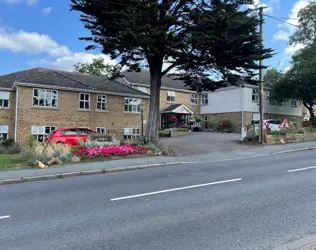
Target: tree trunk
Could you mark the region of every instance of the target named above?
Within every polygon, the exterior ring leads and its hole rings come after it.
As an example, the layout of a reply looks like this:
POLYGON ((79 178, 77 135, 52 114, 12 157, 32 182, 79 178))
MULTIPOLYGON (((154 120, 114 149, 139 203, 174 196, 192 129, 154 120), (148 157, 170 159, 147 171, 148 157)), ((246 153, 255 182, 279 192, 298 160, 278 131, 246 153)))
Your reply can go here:
POLYGON ((153 66, 150 67, 150 101, 149 112, 147 129, 146 136, 145 138, 146 142, 151 142, 155 144, 157 144, 159 140, 158 133, 158 132, 160 125, 160 97, 161 77, 161 73, 162 63, 157 65, 153 66))

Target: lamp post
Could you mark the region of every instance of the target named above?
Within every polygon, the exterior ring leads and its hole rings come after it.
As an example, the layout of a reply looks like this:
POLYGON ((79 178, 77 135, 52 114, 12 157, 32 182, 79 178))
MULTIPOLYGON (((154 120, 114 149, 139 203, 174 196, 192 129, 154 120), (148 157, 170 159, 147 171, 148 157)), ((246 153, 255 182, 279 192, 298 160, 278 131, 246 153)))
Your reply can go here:
POLYGON ((144 106, 144 104, 140 104, 139 103, 138 108, 141 114, 141 138, 143 142, 144 139, 144 133, 143 120, 144 106))

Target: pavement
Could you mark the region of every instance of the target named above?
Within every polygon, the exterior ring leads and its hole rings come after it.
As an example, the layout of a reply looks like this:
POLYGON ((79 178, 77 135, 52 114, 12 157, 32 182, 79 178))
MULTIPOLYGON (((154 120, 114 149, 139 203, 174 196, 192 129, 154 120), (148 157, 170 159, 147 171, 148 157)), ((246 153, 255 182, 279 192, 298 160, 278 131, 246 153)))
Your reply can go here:
POLYGON ((117 160, 100 162, 88 163, 73 164, 62 166, 51 167, 44 169, 26 169, 0 172, 0 184, 5 184, 9 183, 34 181, 44 179, 52 179, 64 177, 68 177, 82 175, 94 174, 132 170, 182 164, 199 163, 203 163, 218 161, 233 161, 242 158, 263 157, 278 153, 282 153, 300 150, 316 149, 316 142, 311 141, 302 143, 256 147, 248 146, 235 151, 215 152, 206 154, 172 157, 154 157, 138 158, 117 160))
MULTIPOLYGON (((265 156, 199 163, 190 163, 165 167, 98 175, 7 185, 0 186, 0 235, 1 249, 42 249, 122 249, 137 250, 166 249, 197 250, 214 249, 218 250, 277 249, 299 249, 298 241, 304 246, 316 241, 316 169, 315 162, 316 150, 308 150, 296 152, 272 154, 265 156)), ((258 152, 251 152, 255 155, 271 152, 269 148, 258 152)), ((275 152, 281 148, 275 147, 275 152)))
POLYGON ((193 132, 188 135, 168 138, 169 137, 162 137, 160 140, 163 145, 172 149, 177 155, 181 156, 185 156, 205 154, 216 152, 228 152, 236 150, 245 149, 249 147, 249 146, 240 143, 240 133, 232 133, 200 132, 193 132))

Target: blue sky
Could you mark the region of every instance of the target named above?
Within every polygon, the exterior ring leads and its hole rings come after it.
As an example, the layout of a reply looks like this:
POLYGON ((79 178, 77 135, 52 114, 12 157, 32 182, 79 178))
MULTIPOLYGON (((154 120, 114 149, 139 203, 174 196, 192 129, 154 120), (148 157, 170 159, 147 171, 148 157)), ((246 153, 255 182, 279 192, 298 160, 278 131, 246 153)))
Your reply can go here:
MULTIPOLYGON (((80 61, 91 62, 94 57, 99 56, 99 51, 85 51, 84 48, 87 44, 83 41, 79 41, 77 37, 89 35, 88 31, 84 29, 82 24, 79 20, 79 13, 69 11, 70 7, 70 0, 0 0, 0 74, 4 74, 34 67, 43 67, 67 70, 72 70, 74 64, 80 61)), ((288 46, 288 38, 294 31, 295 27, 269 18, 265 16, 264 35, 264 46, 273 48, 277 54, 272 59, 265 61, 265 64, 276 67, 281 70, 286 70, 290 66, 289 61, 292 54, 302 45, 288 46)), ((289 19, 283 19, 295 25, 298 11, 306 6, 312 0, 255 0, 256 4, 267 6, 265 14, 289 19)), ((106 61, 110 62, 109 57, 103 55, 106 61)))

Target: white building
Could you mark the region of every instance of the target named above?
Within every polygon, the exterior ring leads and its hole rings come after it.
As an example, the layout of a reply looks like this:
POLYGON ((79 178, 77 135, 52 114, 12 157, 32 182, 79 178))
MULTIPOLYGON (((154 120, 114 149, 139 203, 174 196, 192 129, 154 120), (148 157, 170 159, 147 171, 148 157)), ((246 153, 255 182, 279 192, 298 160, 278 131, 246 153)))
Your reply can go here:
MULTIPOLYGON (((226 120, 233 123, 236 131, 239 132, 242 127, 251 124, 252 120, 259 120, 259 94, 258 87, 252 85, 244 84, 243 87, 228 87, 219 89, 213 92, 205 93, 204 96, 204 105, 201 105, 201 114, 202 120, 217 119, 215 120, 222 121, 226 120), (206 97, 208 101, 205 101, 206 97)), ((295 125, 299 127, 301 126, 302 116, 302 104, 294 100, 282 103, 272 103, 269 99, 269 91, 265 90, 264 111, 264 119, 282 120, 286 117, 295 125)))

